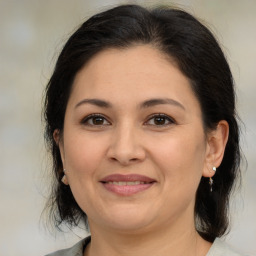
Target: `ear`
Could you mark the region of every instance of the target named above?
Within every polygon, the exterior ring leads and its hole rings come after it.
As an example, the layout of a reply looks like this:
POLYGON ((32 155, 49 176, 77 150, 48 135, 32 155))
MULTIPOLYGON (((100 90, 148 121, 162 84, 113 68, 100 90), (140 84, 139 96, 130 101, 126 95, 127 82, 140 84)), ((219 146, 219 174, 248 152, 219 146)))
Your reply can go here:
POLYGON ((206 177, 210 177, 214 176, 215 172, 212 168, 215 167, 219 167, 222 161, 224 154, 226 145, 228 140, 229 132, 229 126, 226 120, 221 120, 218 124, 216 129, 210 132, 209 133, 207 137, 207 147, 206 152, 205 167, 203 171, 203 176, 206 177))
POLYGON ((60 130, 59 129, 55 129, 53 135, 54 140, 56 144, 59 148, 62 161, 63 167, 65 167, 64 164, 64 154, 63 141, 60 134, 60 130))
POLYGON ((59 147, 62 163, 64 169, 63 171, 64 171, 64 177, 63 175, 61 182, 62 181, 65 185, 69 185, 68 179, 66 174, 65 171, 64 153, 63 140, 61 137, 60 131, 59 129, 55 129, 53 135, 54 140, 58 147, 59 147))

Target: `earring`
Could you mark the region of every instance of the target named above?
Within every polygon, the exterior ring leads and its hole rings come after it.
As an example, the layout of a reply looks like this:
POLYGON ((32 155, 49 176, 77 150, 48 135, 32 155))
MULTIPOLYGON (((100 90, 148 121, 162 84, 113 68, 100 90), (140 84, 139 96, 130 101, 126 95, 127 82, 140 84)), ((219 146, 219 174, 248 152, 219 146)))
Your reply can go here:
POLYGON ((64 183, 65 185, 69 185, 67 178, 65 174, 66 170, 64 169, 63 171, 64 175, 61 180, 63 184, 64 183))
POLYGON ((213 180, 210 176, 209 180, 210 188, 210 192, 212 192, 213 180))
MULTIPOLYGON (((212 187, 213 189, 213 180, 211 176, 209 179, 210 188, 210 192, 214 191, 213 190, 212 187)), ((216 168, 214 165, 212 169, 215 173, 216 172, 216 168)))

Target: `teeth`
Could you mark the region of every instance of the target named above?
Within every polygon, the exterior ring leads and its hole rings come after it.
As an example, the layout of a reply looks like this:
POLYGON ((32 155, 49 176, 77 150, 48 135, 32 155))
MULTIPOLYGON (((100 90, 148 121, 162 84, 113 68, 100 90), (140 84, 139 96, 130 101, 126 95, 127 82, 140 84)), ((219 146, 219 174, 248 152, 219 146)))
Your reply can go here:
POLYGON ((129 185, 133 185, 146 184, 146 182, 138 181, 127 181, 129 182, 121 181, 117 181, 119 182, 113 181, 114 182, 110 181, 106 183, 111 184, 122 186, 129 185))

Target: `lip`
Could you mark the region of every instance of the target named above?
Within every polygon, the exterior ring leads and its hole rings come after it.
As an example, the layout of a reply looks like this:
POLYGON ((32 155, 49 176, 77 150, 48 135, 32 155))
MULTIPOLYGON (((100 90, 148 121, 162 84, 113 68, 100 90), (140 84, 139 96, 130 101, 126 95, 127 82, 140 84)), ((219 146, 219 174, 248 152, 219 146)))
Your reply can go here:
POLYGON ((131 181, 132 182, 138 181, 147 183, 154 182, 155 180, 149 177, 141 175, 135 174, 130 174, 126 175, 120 174, 113 174, 108 176, 107 176, 102 179, 101 182, 116 182, 120 181, 127 182, 131 181))
POLYGON ((130 196, 135 194, 146 190, 153 186, 156 182, 156 180, 146 176, 135 174, 121 175, 123 174, 113 174, 105 177, 100 181, 104 188, 109 191, 118 195, 123 196, 130 196), (136 182, 136 183, 132 185, 130 183, 132 182, 136 182), (141 182, 138 185, 137 182, 141 182), (127 184, 122 184, 123 183, 129 183, 127 184), (123 182, 121 183, 117 184, 119 182, 123 182))

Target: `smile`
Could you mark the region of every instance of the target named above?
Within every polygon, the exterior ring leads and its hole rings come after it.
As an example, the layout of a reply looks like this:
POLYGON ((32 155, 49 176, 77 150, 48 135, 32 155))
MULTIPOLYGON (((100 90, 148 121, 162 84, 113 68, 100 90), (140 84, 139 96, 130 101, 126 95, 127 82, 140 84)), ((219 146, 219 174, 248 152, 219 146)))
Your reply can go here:
POLYGON ((141 181, 133 181, 135 182, 131 181, 126 182, 124 181, 117 181, 119 182, 115 181, 110 181, 105 183, 110 184, 112 184, 122 186, 133 185, 131 186, 135 185, 144 184, 149 184, 149 183, 141 181))
POLYGON ((135 174, 125 175, 118 174, 114 174, 104 178, 100 181, 104 188, 110 192, 120 196, 130 196, 146 190, 153 186, 156 182, 155 180, 146 176, 139 175, 135 174))

